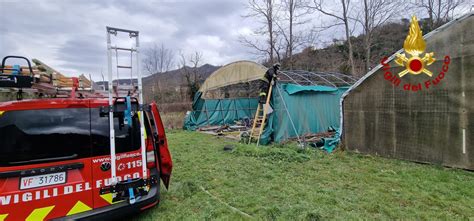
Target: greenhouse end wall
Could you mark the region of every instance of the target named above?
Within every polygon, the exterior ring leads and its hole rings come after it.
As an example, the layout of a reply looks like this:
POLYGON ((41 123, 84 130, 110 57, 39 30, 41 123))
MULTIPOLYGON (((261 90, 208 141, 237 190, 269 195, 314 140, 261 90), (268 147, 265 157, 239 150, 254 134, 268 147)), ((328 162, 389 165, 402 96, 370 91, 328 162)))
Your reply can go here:
MULTIPOLYGON (((416 75, 409 74, 401 78, 399 85, 386 75, 387 70, 379 69, 369 76, 357 86, 351 89, 343 101, 343 142, 348 150, 376 155, 474 170, 474 67, 474 16, 471 14, 461 19, 450 23, 436 30, 426 40, 426 52, 434 52, 435 62, 426 68, 433 72, 433 78, 424 74, 416 75), (440 72, 448 65, 448 71, 441 77, 440 72), (446 55, 450 60, 447 65, 446 55), (430 81, 427 89, 426 81, 430 81)), ((390 67, 389 72, 396 74, 405 69, 399 66, 393 60, 389 62, 390 67)))

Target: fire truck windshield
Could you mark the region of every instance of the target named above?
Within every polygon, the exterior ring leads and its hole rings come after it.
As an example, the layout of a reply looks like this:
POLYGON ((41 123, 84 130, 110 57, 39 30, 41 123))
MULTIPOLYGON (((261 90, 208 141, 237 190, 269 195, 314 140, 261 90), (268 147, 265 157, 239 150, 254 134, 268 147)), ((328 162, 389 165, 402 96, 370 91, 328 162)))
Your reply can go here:
MULTIPOLYGON (((98 109, 80 108, 69 108, 65 109, 53 109, 33 110, 11 111, 4 112, 0 117, 0 166, 12 166, 64 160, 82 158, 109 154, 109 124, 108 117, 101 117, 98 109)), ((130 125, 123 125, 118 118, 114 119, 116 134, 116 147, 117 153, 125 152, 139 149, 140 143, 139 136, 138 118, 135 114, 130 125)))

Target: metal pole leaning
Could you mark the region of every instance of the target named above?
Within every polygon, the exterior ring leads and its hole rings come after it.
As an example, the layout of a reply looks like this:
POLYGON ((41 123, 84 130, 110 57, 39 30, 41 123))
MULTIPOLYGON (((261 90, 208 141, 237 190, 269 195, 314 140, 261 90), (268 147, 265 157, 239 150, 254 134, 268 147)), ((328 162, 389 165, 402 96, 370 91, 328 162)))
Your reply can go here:
POLYGON ((108 26, 107 29, 106 33, 107 41, 107 47, 108 69, 108 93, 109 115, 109 129, 110 145, 111 167, 111 171, 112 185, 115 185, 117 183, 116 174, 116 162, 115 141, 114 118, 113 98, 112 92, 113 88, 112 57, 111 39, 110 37, 111 31, 108 26))
POLYGON ((277 86, 279 85, 275 85, 276 87, 283 104, 286 111, 291 124, 294 130, 297 137, 299 143, 301 143, 301 141, 297 131, 294 123, 289 112, 286 104, 283 98, 279 87, 277 86))

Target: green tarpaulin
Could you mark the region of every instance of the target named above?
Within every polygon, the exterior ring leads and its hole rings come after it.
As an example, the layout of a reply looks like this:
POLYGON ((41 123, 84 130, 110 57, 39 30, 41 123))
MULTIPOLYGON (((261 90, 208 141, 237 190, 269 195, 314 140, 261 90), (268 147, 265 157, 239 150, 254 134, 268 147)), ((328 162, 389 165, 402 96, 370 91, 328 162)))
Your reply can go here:
POLYGON ((186 116, 184 124, 184 129, 189 130, 195 130, 200 127, 205 126, 211 126, 228 124, 232 125, 237 120, 245 119, 246 118, 251 119, 255 113, 258 103, 257 98, 244 98, 222 99, 202 99, 202 92, 198 92, 195 97, 193 104, 193 110, 188 114, 186 116))
MULTIPOLYGON (((306 86, 291 84, 277 84, 273 91, 271 105, 274 111, 269 115, 265 131, 261 138, 261 144, 267 144, 273 141, 279 143, 291 137, 296 137, 296 134, 301 135, 312 133, 326 132, 329 127, 339 128, 340 118, 340 105, 339 101, 343 92, 347 90, 347 87, 336 88, 325 86, 306 86), (295 129, 291 124, 292 119, 295 129)), ((257 98, 212 99, 202 99, 201 95, 199 92, 194 99, 192 112, 188 114, 185 120, 184 129, 193 130, 203 126, 214 125, 233 124, 235 120, 240 120, 246 118, 253 118, 258 104, 257 98)))
POLYGON ((273 140, 279 142, 286 140, 291 137, 296 137, 296 133, 303 135, 309 133, 317 133, 326 131, 331 126, 338 129, 340 122, 340 98, 347 87, 335 88, 324 86, 305 86, 290 84, 278 84, 273 92, 272 101, 272 106, 274 111, 271 115, 272 120, 273 140), (291 124, 290 118, 294 122, 295 129, 291 124), (287 111, 285 109, 285 103, 287 111))
POLYGON ((317 86, 319 85, 313 86, 306 86, 290 84, 285 84, 284 87, 285 91, 289 94, 292 95, 296 93, 303 92, 333 92, 338 90, 337 88, 325 86, 317 86))

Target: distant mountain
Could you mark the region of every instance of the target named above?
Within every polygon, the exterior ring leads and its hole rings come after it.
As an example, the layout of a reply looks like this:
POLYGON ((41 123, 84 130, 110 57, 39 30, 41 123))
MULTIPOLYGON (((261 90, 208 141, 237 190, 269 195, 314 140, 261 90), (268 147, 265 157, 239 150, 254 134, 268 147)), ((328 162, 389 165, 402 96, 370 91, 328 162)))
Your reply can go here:
MULTIPOLYGON (((143 82, 144 90, 147 91, 150 87, 154 85, 163 88, 174 89, 178 87, 184 86, 186 83, 185 73, 184 68, 179 68, 181 69, 177 69, 162 73, 158 73, 147 76, 143 78, 143 82)), ((199 76, 199 81, 204 82, 206 78, 221 66, 214 66, 209 64, 205 64, 197 68, 197 72, 199 76)), ((97 89, 101 89, 104 85, 106 90, 108 87, 108 81, 99 81, 94 83, 97 89)), ((118 81, 120 85, 130 85, 130 79, 119 79, 118 81)), ((187 71, 194 71, 192 67, 186 67, 187 71)), ((135 84, 137 83, 137 79, 133 79, 133 83, 135 84)), ((118 82, 114 79, 114 83, 118 82)))
POLYGON ((221 67, 207 64, 198 67, 196 71, 194 68, 188 67, 178 69, 162 73, 154 74, 143 78, 143 87, 145 100, 149 101, 153 100, 160 103, 190 102, 190 94, 189 88, 187 84, 186 77, 186 73, 197 73, 198 77, 199 85, 203 82, 216 70, 221 67))
MULTIPOLYGON (((153 74, 143 78, 144 85, 158 85, 163 88, 172 87, 172 88, 184 85, 186 82, 185 74, 186 72, 183 67, 179 69, 173 70, 166 72, 153 74)), ((197 72, 202 83, 207 77, 221 66, 214 66, 209 64, 205 64, 197 68, 197 72)), ((187 71, 194 71, 192 67, 186 67, 187 71)))

